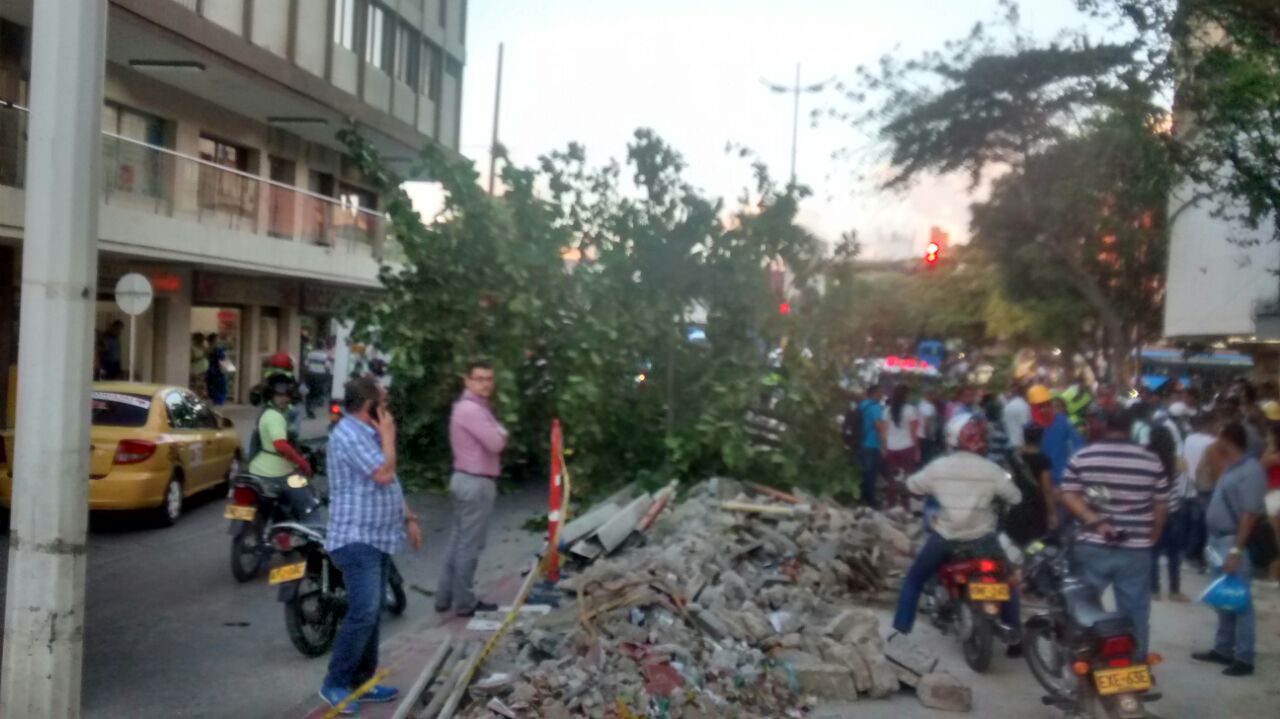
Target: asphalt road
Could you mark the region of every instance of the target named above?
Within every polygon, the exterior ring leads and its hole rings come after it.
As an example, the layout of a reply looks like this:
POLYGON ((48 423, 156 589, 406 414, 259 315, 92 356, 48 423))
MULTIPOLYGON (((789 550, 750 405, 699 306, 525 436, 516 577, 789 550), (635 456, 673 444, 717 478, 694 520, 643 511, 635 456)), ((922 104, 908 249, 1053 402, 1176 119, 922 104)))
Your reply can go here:
MULTIPOLYGON (((187 513, 174 528, 152 528, 135 516, 93 515, 89 540, 82 715, 88 719, 277 717, 315 692, 325 672, 326 658, 306 659, 288 641, 281 607, 264 578, 241 586, 230 576, 228 523, 222 518, 222 498, 206 497, 188 504, 187 513)), ((424 547, 422 553, 401 555, 396 559, 408 586, 409 608, 400 619, 384 615, 383 641, 434 614, 429 598, 411 586, 433 589, 441 566, 449 509, 447 498, 421 494, 409 500, 423 521, 424 547)), ((533 514, 545 510, 545 488, 532 488, 499 497, 487 549, 481 564, 480 579, 518 571, 526 565, 540 538, 518 527, 533 514)), ((8 536, 0 541, 0 581, 7 575, 8 536)))

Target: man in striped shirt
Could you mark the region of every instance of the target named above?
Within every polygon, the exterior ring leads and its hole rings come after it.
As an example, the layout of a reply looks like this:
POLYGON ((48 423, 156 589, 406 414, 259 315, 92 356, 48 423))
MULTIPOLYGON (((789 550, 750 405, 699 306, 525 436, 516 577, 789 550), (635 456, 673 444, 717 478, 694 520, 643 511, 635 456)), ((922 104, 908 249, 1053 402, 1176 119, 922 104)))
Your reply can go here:
POLYGON ((1139 658, 1146 655, 1149 641, 1152 547, 1162 532, 1167 518, 1170 482, 1159 459, 1155 455, 1131 441, 1133 418, 1129 410, 1118 408, 1105 414, 1105 437, 1077 452, 1068 463, 1061 487, 1063 505, 1089 528, 1078 536, 1074 555, 1075 569, 1101 592, 1113 585, 1119 612, 1130 617, 1136 627, 1139 658), (1084 498, 1089 487, 1106 488, 1108 496, 1105 501, 1092 506, 1084 498))

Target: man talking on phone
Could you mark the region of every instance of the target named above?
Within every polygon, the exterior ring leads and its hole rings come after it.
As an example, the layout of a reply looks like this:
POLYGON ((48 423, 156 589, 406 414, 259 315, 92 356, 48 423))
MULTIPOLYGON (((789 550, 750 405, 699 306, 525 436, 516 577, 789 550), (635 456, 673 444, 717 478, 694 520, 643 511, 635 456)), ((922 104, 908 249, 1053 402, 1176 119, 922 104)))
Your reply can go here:
MULTIPOLYGON (((345 385, 344 415, 331 432, 328 445, 329 520, 325 548, 344 577, 348 607, 337 632, 327 673, 319 693, 324 701, 335 707, 374 676, 378 663, 379 629, 389 557, 402 549, 406 538, 415 551, 421 547, 421 534, 416 517, 407 507, 396 474, 396 424, 386 404, 386 394, 373 377, 361 377, 345 385)), ((358 714, 358 704, 387 702, 397 698, 397 689, 377 684, 341 710, 344 715, 358 714)))
POLYGON ((480 554, 485 544, 488 523, 493 509, 501 466, 500 456, 506 444, 507 432, 494 416, 490 404, 494 389, 494 371, 491 364, 483 360, 474 360, 467 365, 464 377, 465 390, 453 406, 449 427, 449 435, 453 458, 453 471, 448 490, 453 501, 453 525, 435 600, 436 612, 447 612, 451 608, 460 616, 473 616, 476 611, 495 611, 498 605, 478 600, 474 591, 474 579, 480 554))

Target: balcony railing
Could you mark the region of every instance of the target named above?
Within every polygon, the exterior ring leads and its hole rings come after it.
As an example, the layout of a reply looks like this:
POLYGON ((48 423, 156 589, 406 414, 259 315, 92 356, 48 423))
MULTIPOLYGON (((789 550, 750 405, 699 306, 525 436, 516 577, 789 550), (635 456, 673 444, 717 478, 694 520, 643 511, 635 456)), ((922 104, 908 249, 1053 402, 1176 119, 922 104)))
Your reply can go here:
MULTIPOLYGON (((104 131, 102 141, 103 200, 106 204, 287 241, 298 241, 350 252, 367 251, 380 260, 388 249, 385 216, 370 209, 266 179, 251 174, 104 131)), ((0 185, 24 187, 28 114, 25 108, 0 102, 0 185)))

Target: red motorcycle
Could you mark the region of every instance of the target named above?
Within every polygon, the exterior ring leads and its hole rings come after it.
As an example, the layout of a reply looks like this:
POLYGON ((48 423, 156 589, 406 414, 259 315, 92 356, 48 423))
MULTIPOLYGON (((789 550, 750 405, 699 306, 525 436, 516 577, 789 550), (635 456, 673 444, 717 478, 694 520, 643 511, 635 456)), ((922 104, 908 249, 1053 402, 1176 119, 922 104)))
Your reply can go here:
POLYGON ((960 641, 966 663, 976 672, 983 672, 990 666, 996 637, 1006 644, 1015 643, 1019 633, 1018 627, 1004 624, 1000 617, 1005 607, 1014 599, 1005 561, 993 557, 987 541, 982 552, 966 552, 963 546, 953 550, 953 559, 947 562, 926 589, 922 606, 934 625, 945 633, 953 632, 960 641))

